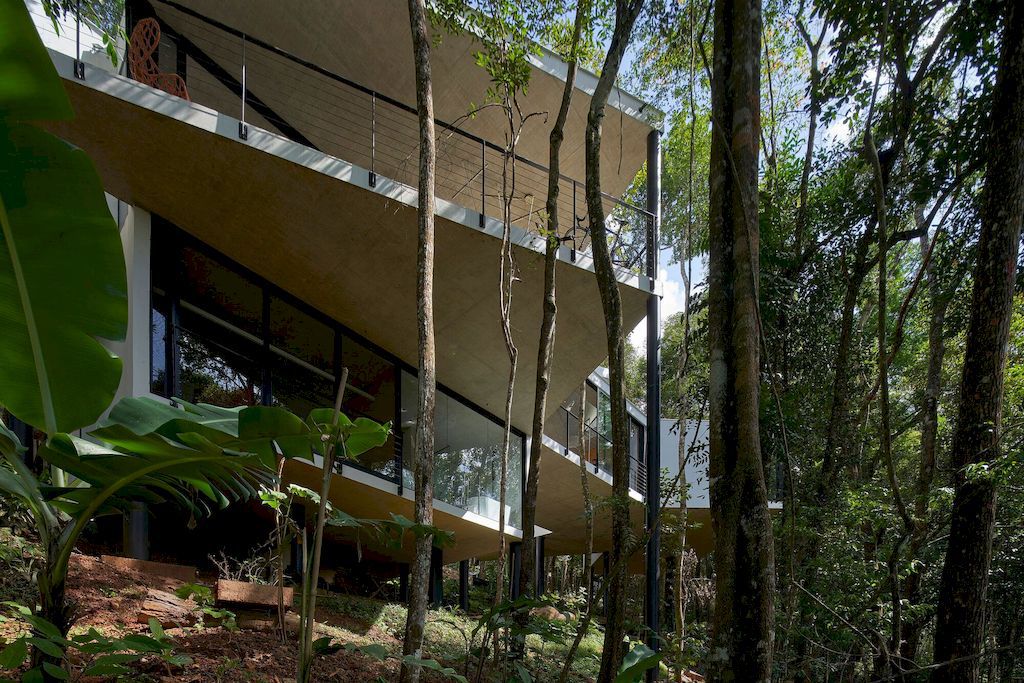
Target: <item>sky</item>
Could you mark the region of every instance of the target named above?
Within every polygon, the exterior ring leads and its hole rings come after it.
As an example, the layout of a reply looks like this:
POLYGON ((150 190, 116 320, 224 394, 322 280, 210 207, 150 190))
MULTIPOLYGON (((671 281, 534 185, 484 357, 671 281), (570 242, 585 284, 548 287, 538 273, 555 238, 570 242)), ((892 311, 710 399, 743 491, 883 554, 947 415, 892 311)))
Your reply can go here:
MULTIPOLYGON (((684 287, 679 264, 674 262, 671 250, 662 249, 659 256, 659 273, 658 278, 662 288, 661 313, 661 328, 663 331, 665 322, 670 316, 684 311, 684 287)), ((643 319, 628 337, 631 345, 641 352, 646 348, 646 319, 643 319)), ((699 289, 706 278, 706 265, 702 259, 697 258, 693 260, 693 277, 695 285, 695 290, 699 289)))

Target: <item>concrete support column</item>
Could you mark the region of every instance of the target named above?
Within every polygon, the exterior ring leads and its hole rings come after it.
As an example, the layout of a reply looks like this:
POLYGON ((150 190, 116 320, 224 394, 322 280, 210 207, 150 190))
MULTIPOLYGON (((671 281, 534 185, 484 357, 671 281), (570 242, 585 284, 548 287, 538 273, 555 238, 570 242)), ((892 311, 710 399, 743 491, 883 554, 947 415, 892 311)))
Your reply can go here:
POLYGON ((469 560, 463 560, 459 562, 459 605, 462 610, 468 611, 469 601, 468 595, 469 573, 469 560))
POLYGON ((129 510, 123 515, 123 550, 125 555, 134 559, 145 560, 150 560, 149 535, 149 521, 148 506, 141 502, 131 502, 129 510))
POLYGON ((541 536, 535 539, 535 549, 536 551, 534 560, 535 564, 535 580, 534 595, 538 598, 546 592, 546 575, 544 566, 545 550, 545 537, 541 536))
MULTIPOLYGON (((661 498, 660 475, 661 471, 660 452, 661 373, 660 358, 660 299, 652 290, 647 303, 647 376, 646 399, 647 409, 646 454, 647 475, 646 490, 646 526, 651 531, 646 550, 645 622, 648 632, 648 645, 654 650, 659 650, 659 595, 660 581, 659 570, 660 534, 658 521, 661 498)), ((647 209, 649 213, 647 243, 647 272, 653 290, 658 275, 659 229, 661 206, 661 166, 660 131, 654 130, 647 137, 647 209)), ((649 670, 647 679, 653 682, 655 670, 649 670)))

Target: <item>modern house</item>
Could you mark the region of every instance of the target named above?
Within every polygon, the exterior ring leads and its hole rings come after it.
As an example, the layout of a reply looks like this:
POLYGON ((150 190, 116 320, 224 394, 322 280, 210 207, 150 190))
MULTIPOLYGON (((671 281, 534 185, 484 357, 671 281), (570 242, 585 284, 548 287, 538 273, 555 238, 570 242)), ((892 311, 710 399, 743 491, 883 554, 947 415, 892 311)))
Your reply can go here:
MULTIPOLYGON (((112 66, 93 31, 69 14, 56 31, 37 0, 25 0, 74 106, 75 119, 46 125, 90 154, 98 167, 120 228, 128 265, 131 315, 120 394, 230 405, 282 405, 299 414, 332 402, 342 366, 350 371, 343 411, 395 425, 387 444, 337 468, 331 490, 333 502, 355 517, 412 516, 411 439, 416 417, 416 173, 418 150, 411 42, 405 3, 241 0, 129 0, 121 24, 131 44, 119 46, 120 65, 112 66)), ((518 279, 514 286, 511 323, 519 353, 507 504, 500 510, 498 481, 508 363, 498 305, 501 164, 506 133, 501 113, 487 108, 468 116, 486 97, 489 79, 473 57, 479 46, 471 36, 444 36, 432 54, 438 142, 435 301, 438 390, 436 425, 435 523, 455 534, 455 544, 437 553, 437 565, 496 555, 501 514, 513 549, 522 537, 521 511, 542 300, 544 243, 538 235, 546 193, 548 124, 531 118, 518 145, 512 236, 518 279)), ((583 192, 585 123, 596 76, 580 71, 563 147, 559 217, 565 233, 557 264, 558 322, 537 520, 543 554, 583 553, 580 461, 595 496, 609 495, 611 483, 607 383, 597 368, 606 357, 605 326, 591 257, 583 192)), ((624 91, 614 90, 605 122, 602 179, 626 329, 648 318, 651 378, 647 405, 657 408, 658 287, 654 249, 658 208, 658 172, 651 174, 644 205, 622 199, 644 163, 658 170, 658 111, 624 91)), ((631 405, 630 482, 638 527, 657 515, 659 428, 631 405)), ((555 54, 541 49, 531 60, 531 85, 519 102, 525 112, 556 112, 567 67, 555 54)), ((144 511, 130 524, 126 552, 205 547, 196 530, 153 518, 148 535, 144 511)), ((362 544, 359 551, 367 564, 384 572, 401 572, 412 552, 362 544)), ((260 513, 252 509, 216 523, 221 539, 243 538, 260 513)), ((338 568, 351 561, 353 539, 340 533, 330 536, 324 564, 338 568)), ((322 475, 314 462, 290 462, 285 479, 313 487, 322 475)), ((609 550, 612 537, 607 520, 599 517, 594 550, 609 550)))

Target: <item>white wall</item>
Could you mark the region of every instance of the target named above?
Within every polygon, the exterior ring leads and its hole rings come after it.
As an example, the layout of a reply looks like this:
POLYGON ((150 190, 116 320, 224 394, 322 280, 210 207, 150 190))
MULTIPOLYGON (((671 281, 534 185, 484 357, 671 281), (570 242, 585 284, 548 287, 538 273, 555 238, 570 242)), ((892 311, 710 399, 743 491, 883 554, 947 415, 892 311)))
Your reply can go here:
MULTIPOLYGON (((709 508, 708 449, 708 421, 688 421, 685 437, 685 449, 690 453, 685 472, 688 487, 687 506, 691 508, 709 508)), ((663 471, 667 471, 670 479, 674 479, 679 471, 679 451, 680 437, 676 419, 661 418, 661 464, 663 471)), ((677 494, 669 501, 669 507, 678 507, 679 502, 677 494)))

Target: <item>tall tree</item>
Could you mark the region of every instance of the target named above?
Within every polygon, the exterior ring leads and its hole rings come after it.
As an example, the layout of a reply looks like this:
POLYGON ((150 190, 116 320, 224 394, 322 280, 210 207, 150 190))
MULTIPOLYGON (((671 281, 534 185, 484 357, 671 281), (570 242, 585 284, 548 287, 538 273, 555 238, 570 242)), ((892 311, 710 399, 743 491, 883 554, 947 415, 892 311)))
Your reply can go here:
POLYGON ((955 491, 947 550, 940 587, 934 646, 934 661, 941 666, 932 672, 931 681, 979 681, 982 649, 985 638, 985 602, 991 558, 997 489, 990 469, 1000 460, 1004 376, 1022 219, 1024 215, 1024 9, 1019 2, 1002 2, 1004 23, 993 103, 984 194, 981 212, 981 231, 974 274, 971 313, 966 342, 958 417, 950 456, 955 470, 955 491))
POLYGON ((759 99, 761 28, 761 0, 717 0, 715 4, 712 86, 712 127, 710 183, 709 330, 710 352, 710 486, 712 526, 715 539, 716 595, 710 668, 711 680, 769 681, 773 646, 774 586, 772 533, 761 453, 759 422, 760 360, 758 188, 759 99))
POLYGON ((523 514, 523 555, 525 559, 520 576, 520 592, 525 595, 533 595, 536 579, 536 540, 535 535, 536 507, 544 426, 555 336, 556 317, 557 313, 555 271, 561 238, 558 210, 560 183, 560 152, 573 93, 579 58, 578 52, 584 25, 589 16, 589 0, 580 0, 576 7, 571 41, 567 54, 567 71, 560 106, 549 135, 549 161, 546 206, 545 252, 543 306, 539 340, 529 461, 525 493, 522 506, 523 514))
MULTIPOLYGON (((417 110, 420 143, 418 191, 417 309, 418 313, 418 393, 417 420, 414 434, 415 472, 414 476, 415 522, 420 525, 433 525, 433 509, 434 422, 436 379, 433 316, 434 198, 436 154, 428 21, 424 0, 409 0, 408 4, 414 54, 417 110)), ((409 603, 403 648, 404 655, 421 658, 428 598, 429 576, 433 537, 427 533, 415 538, 415 553, 411 571, 409 603)), ((403 660, 400 680, 404 683, 419 681, 420 665, 403 660)))
POLYGON ((610 250, 601 190, 600 167, 602 128, 608 97, 616 79, 637 18, 644 0, 616 0, 614 26, 600 76, 591 99, 585 138, 585 191, 595 270, 606 326, 610 391, 613 480, 612 505, 612 547, 610 555, 613 570, 607 595, 605 634, 598 683, 610 683, 615 677, 624 655, 625 613, 627 574, 621 567, 628 559, 630 547, 628 419, 625 401, 625 334, 619 290, 610 250))

